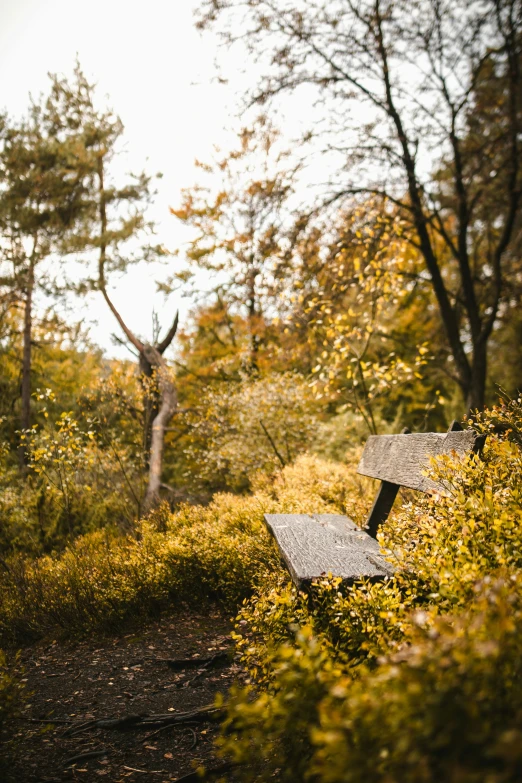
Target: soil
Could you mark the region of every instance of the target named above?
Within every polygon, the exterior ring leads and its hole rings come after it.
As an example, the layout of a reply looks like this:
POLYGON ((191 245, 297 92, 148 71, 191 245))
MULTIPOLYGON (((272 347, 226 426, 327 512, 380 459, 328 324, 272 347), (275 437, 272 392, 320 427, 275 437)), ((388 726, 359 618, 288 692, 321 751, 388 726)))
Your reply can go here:
MULTIPOLYGON (((199 614, 189 611, 165 617, 135 632, 74 643, 48 641, 22 651, 17 666, 29 697, 17 722, 14 742, 9 750, 7 779, 22 783, 60 783, 64 781, 127 783, 141 782, 170 783, 202 766, 214 770, 225 762, 216 756, 213 744, 218 729, 216 721, 197 720, 186 725, 162 727, 156 734, 156 727, 98 728, 81 725, 97 719, 156 714, 172 715, 213 704, 218 693, 226 694, 232 683, 245 680, 245 673, 235 660, 231 636, 232 620, 216 607, 199 614), (193 659, 210 657, 229 650, 230 656, 221 656, 205 668, 197 665, 176 670, 160 659, 193 659), (89 753, 98 754, 74 761, 74 757, 89 753)), ((232 780, 229 772, 220 779, 232 780)))

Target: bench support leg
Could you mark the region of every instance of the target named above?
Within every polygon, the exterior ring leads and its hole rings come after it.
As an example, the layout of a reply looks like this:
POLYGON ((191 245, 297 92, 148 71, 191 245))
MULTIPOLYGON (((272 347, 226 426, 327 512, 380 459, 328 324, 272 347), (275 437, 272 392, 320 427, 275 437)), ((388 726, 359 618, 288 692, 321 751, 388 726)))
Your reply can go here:
POLYGON ((381 486, 368 517, 365 527, 369 535, 375 538, 380 524, 386 520, 391 510, 399 490, 400 486, 387 481, 382 481, 381 486))

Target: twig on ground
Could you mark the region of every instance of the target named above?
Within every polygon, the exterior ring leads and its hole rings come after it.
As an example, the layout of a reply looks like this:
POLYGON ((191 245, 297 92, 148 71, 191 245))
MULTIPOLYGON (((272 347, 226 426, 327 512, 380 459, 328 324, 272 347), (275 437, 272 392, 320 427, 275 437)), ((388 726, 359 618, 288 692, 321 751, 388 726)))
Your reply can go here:
POLYGON ((224 763, 212 769, 205 769, 204 773, 202 774, 197 771, 188 774, 176 779, 175 783, 201 783, 201 781, 213 776, 222 774, 235 768, 240 765, 234 763, 224 763))
POLYGON ((73 736, 78 733, 90 727, 95 724, 95 718, 85 722, 78 725, 74 725, 70 726, 62 733, 62 737, 73 736))
POLYGON ((90 728, 109 728, 126 729, 141 721, 146 716, 140 715, 131 715, 123 717, 105 720, 100 720, 94 719, 82 724, 70 727, 64 732, 62 736, 70 736, 72 737, 90 728))
MULTIPOLYGON (((148 741, 148 740, 168 729, 176 727, 176 724, 168 724, 163 726, 148 734, 139 741, 143 742, 148 741)), ((184 723, 183 726, 188 727, 188 723, 184 723)), ((194 722, 194 725, 197 725, 197 722, 194 722)))
POLYGON ((204 658, 173 659, 169 658, 162 658, 152 659, 157 663, 165 663, 170 668, 176 671, 180 671, 189 668, 210 668, 230 660, 230 650, 226 650, 215 654, 215 655, 204 658))
POLYGON ((198 738, 196 732, 190 727, 185 727, 184 731, 185 730, 190 731, 193 737, 193 741, 191 745, 188 749, 188 751, 192 751, 196 746, 198 743, 198 738))
POLYGON ((103 757, 108 755, 108 750, 100 750, 98 751, 91 751, 74 756, 66 760, 63 764, 64 767, 70 766, 77 763, 81 761, 85 761, 89 759, 98 758, 103 757))
POLYGON ((200 678, 204 676, 208 672, 208 668, 203 667, 190 679, 181 680, 180 682, 176 683, 176 687, 181 688, 181 687, 185 688, 189 687, 200 678))
POLYGON ((134 772, 136 772, 142 774, 158 774, 160 773, 159 769, 158 771, 150 770, 152 771, 146 770, 142 770, 123 765, 122 764, 122 768, 129 771, 134 772))
POLYGON ((71 727, 72 731, 67 730, 68 736, 73 736, 90 728, 114 729, 121 730, 131 728, 141 729, 139 728, 165 727, 169 725, 177 725, 218 720, 223 715, 223 709, 209 705, 192 711, 175 714, 130 715, 119 718, 109 718, 99 719, 77 726, 71 727))

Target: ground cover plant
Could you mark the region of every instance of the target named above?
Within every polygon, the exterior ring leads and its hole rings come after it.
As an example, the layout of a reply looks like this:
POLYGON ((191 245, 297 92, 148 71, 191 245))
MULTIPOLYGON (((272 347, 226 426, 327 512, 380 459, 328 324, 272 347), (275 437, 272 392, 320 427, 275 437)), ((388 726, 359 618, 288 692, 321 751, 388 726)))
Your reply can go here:
MULTIPOLYGON (((347 512, 362 525, 371 495, 367 482, 355 476, 356 457, 346 466, 306 455, 274 477, 257 476, 251 496, 217 495, 208 506, 185 506, 174 512, 163 506, 128 535, 105 529, 79 537, 61 553, 31 560, 21 555, 4 558, 0 605, 1 644, 18 645, 52 634, 82 635, 91 630, 114 630, 173 606, 199 607, 217 599, 231 613, 243 602, 238 616, 236 644, 250 675, 250 686, 232 689, 220 744, 223 753, 238 763, 244 780, 377 781, 487 781, 493 783, 518 780, 521 773, 522 645, 518 631, 522 617, 522 450, 522 402, 519 397, 478 416, 469 424, 488 435, 482 457, 465 462, 447 458, 432 466, 451 490, 448 498, 407 497, 381 530, 380 541, 397 569, 395 577, 379 584, 361 583, 345 589, 336 579, 326 577, 307 595, 293 588, 263 524, 263 513, 347 512)), ((8 716, 16 686, 9 677, 2 691, 2 712, 8 716)))
POLYGON ((113 629, 130 618, 145 617, 163 607, 182 602, 199 605, 206 600, 219 600, 234 613, 242 600, 280 569, 277 553, 263 524, 263 514, 277 511, 302 512, 312 507, 320 511, 345 512, 349 498, 354 495, 362 510, 364 502, 363 483, 356 477, 353 469, 313 457, 302 457, 292 466, 285 468, 276 479, 259 478, 254 493, 246 497, 227 494, 216 495, 208 506, 185 506, 172 514, 165 504, 141 524, 128 536, 108 529, 80 536, 61 553, 34 559, 19 555, 3 559, 3 576, 0 588, 0 638, 12 644, 29 641, 49 633, 81 634, 91 629, 113 629))
POLYGON ((315 781, 327 783, 454 781, 498 783, 519 780, 522 773, 522 651, 519 630, 522 617, 522 453, 521 448, 522 398, 494 408, 470 423, 489 435, 482 457, 463 462, 447 458, 433 468, 442 474, 451 489, 449 498, 415 498, 392 516, 379 535, 397 569, 395 578, 378 584, 361 583, 344 590, 336 579, 325 579, 313 588, 311 595, 300 594, 280 575, 242 607, 236 640, 251 671, 252 685, 233 694, 221 746, 239 762, 261 761, 264 771, 261 777, 245 771, 244 778, 315 781))
MULTIPOLYGON (((243 599, 282 571, 276 551, 263 523, 263 514, 283 510, 300 513, 312 506, 320 511, 343 513, 350 498, 355 498, 362 517, 364 506, 364 484, 357 478, 353 469, 315 457, 304 457, 281 471, 278 477, 258 476, 254 493, 249 497, 218 494, 208 506, 185 506, 173 513, 164 505, 126 536, 116 528, 100 530, 78 537, 61 552, 37 558, 22 554, 7 556, 0 561, 2 576, 0 583, 0 642, 12 649, 51 635, 55 638, 85 637, 90 631, 115 633, 142 624, 162 611, 182 611, 189 615, 217 602, 233 617, 243 599)), ((0 726, 14 715, 18 702, 19 684, 0 659, 0 726)))
POLYGON ((8 668, 6 655, 0 650, 0 738, 2 737, 8 717, 15 713, 20 704, 22 688, 20 683, 12 676, 8 668))

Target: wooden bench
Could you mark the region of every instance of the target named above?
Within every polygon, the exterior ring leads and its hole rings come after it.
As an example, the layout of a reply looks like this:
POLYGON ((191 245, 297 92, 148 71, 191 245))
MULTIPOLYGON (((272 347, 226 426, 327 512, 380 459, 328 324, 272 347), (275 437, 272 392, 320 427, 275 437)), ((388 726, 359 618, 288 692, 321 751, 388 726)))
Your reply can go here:
POLYGON ((349 583, 362 578, 379 581, 393 574, 393 568, 384 558, 376 538, 379 526, 388 516, 401 486, 426 493, 449 494, 443 483, 437 482, 424 475, 429 468, 430 458, 443 454, 464 456, 479 452, 485 439, 473 430, 463 431, 458 422, 454 422, 447 433, 410 433, 406 430, 397 435, 370 436, 365 446, 358 468, 358 474, 381 480, 381 485, 363 530, 346 516, 330 514, 265 514, 266 524, 276 540, 281 555, 299 589, 308 586, 312 581, 328 574, 338 577, 349 583))

